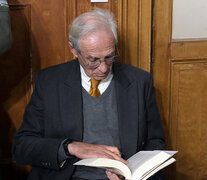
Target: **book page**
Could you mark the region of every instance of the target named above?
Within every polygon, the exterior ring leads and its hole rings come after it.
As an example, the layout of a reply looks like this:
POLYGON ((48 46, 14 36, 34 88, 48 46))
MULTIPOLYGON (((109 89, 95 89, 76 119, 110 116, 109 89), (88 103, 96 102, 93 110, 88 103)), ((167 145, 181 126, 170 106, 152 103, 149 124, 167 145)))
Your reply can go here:
POLYGON ((174 158, 171 158, 165 162, 150 172, 145 174, 141 179, 142 180, 146 180, 147 179, 153 175, 157 172, 169 165, 176 161, 174 158))
POLYGON ((79 161, 73 164, 76 165, 81 165, 93 167, 98 167, 107 169, 111 169, 114 172, 123 176, 127 179, 131 179, 132 178, 130 169, 123 163, 122 162, 110 159, 102 158, 94 158, 90 159, 84 159, 79 161))
POLYGON ((128 166, 130 169, 131 170, 133 179, 137 180, 139 179, 146 173, 155 167, 161 164, 165 161, 171 157, 171 155, 162 151, 140 151, 140 152, 136 154, 127 160, 129 162, 128 166))
POLYGON ((136 169, 143 165, 145 162, 149 160, 156 155, 160 153, 160 151, 139 151, 141 152, 137 153, 131 157, 127 160, 129 164, 127 165, 131 171, 132 173, 136 171, 136 169))
POLYGON ((161 150, 153 150, 156 151, 162 152, 160 151, 167 153, 172 156, 178 152, 179 151, 173 151, 161 150))

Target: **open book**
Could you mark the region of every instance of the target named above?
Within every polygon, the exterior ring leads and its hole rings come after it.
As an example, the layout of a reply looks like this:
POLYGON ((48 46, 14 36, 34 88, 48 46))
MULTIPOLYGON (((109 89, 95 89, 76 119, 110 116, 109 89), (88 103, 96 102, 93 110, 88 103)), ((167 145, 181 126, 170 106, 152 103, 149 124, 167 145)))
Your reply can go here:
POLYGON ((102 158, 83 159, 73 164, 76 165, 81 165, 93 167, 98 167, 102 168, 109 169, 117 174, 124 176, 126 180, 145 180, 147 179, 160 170, 176 161, 172 156, 178 151, 159 151, 155 150, 157 151, 140 151, 128 159, 128 163, 127 165, 119 161, 110 159, 102 158))

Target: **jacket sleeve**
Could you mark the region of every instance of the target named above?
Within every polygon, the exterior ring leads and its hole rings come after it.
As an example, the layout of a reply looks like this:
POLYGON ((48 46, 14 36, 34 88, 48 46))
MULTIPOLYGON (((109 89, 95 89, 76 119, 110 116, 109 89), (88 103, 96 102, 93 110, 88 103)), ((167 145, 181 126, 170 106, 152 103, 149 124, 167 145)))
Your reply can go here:
POLYGON ((48 138, 44 136, 44 113, 43 92, 40 85, 39 77, 37 74, 35 89, 33 93, 30 101, 26 108, 24 115, 23 122, 20 128, 16 133, 14 137, 13 156, 16 161, 21 164, 25 164, 47 168, 55 169, 59 169, 58 153, 59 147, 63 139, 48 138))
POLYGON ((161 150, 165 149, 165 145, 164 134, 162 127, 162 123, 161 122, 159 113, 156 101, 154 89, 153 84, 153 79, 151 75, 150 74, 149 82, 148 80, 146 91, 147 92, 146 95, 145 100, 146 98, 146 110, 147 128, 147 134, 145 144, 143 148, 145 150, 161 150))
POLYGON ((10 20, 9 7, 5 6, 4 6, 0 4, 0 55, 2 54, 11 47, 11 35, 10 20))

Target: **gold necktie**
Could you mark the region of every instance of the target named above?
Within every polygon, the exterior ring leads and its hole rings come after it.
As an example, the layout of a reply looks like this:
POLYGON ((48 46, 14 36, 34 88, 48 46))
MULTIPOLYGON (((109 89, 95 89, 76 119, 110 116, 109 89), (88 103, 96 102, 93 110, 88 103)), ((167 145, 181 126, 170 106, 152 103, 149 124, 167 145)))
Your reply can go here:
POLYGON ((97 98, 101 95, 99 89, 98 90, 98 85, 100 82, 100 80, 91 79, 91 87, 89 93, 89 94, 95 98, 97 98))

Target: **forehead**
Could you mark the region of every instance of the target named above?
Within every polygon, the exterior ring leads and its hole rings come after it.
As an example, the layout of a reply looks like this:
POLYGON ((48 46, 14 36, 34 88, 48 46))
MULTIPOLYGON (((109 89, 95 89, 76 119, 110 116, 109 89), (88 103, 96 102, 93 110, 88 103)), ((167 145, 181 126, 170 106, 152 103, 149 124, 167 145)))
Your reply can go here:
POLYGON ((80 39, 79 44, 79 45, 81 52, 86 53, 88 53, 96 55, 96 54, 101 55, 103 54, 104 55, 111 52, 115 49, 115 42, 113 34, 111 31, 101 30, 97 31, 96 31, 80 39))

